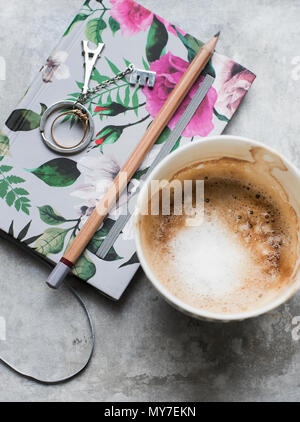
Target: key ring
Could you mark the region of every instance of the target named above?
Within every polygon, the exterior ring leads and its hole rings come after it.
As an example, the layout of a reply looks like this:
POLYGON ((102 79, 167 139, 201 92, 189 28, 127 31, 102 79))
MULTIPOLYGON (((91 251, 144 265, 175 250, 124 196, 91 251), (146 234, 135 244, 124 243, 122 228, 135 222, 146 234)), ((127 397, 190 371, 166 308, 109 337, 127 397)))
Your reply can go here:
POLYGON ((67 111, 60 114, 56 117, 51 126, 51 135, 54 142, 57 146, 66 149, 71 149, 75 148, 81 144, 85 138, 88 128, 88 117, 80 110, 76 108, 72 109, 74 110, 67 111), (77 116, 82 123, 83 121, 84 129, 84 133, 82 137, 78 143, 76 145, 69 147, 64 146, 59 143, 54 135, 54 130, 56 122, 62 117, 68 115, 70 115, 73 114, 77 116))
POLYGON ((90 113, 85 106, 80 103, 75 104, 74 102, 70 101, 61 101, 54 104, 46 110, 41 119, 40 126, 40 132, 44 142, 51 149, 56 152, 64 154, 70 154, 77 153, 83 150, 88 146, 91 141, 93 137, 95 127, 93 119, 90 113), (62 146, 56 139, 53 135, 54 133, 54 128, 55 124, 59 118, 70 113, 75 114, 79 117, 81 121, 84 121, 84 134, 81 140, 75 146, 69 147, 62 146), (66 112, 58 114, 60 115, 53 121, 51 128, 51 132, 52 140, 50 140, 46 137, 45 132, 46 123, 50 115, 55 112, 66 108, 71 109, 66 112))
MULTIPOLYGON (((95 126, 91 115, 87 108, 83 106, 82 102, 78 101, 74 102, 70 101, 61 101, 54 104, 46 110, 41 119, 40 126, 40 132, 43 140, 48 147, 56 152, 64 154, 70 154, 77 153, 85 149, 89 144, 93 137, 95 126), (59 118, 70 113, 78 114, 77 115, 82 122, 84 119, 84 134, 79 143, 71 147, 65 147, 60 144, 59 143, 54 136, 54 128, 55 124, 59 118), (51 129, 52 141, 46 138, 45 131, 46 123, 49 116, 54 112, 66 108, 72 110, 62 113, 56 118, 52 124, 51 129)), ((84 87, 83 85, 82 96, 86 96, 89 90, 88 88, 92 73, 97 60, 101 53, 104 47, 104 43, 99 43, 95 51, 89 48, 87 39, 82 41, 85 69, 84 87)))

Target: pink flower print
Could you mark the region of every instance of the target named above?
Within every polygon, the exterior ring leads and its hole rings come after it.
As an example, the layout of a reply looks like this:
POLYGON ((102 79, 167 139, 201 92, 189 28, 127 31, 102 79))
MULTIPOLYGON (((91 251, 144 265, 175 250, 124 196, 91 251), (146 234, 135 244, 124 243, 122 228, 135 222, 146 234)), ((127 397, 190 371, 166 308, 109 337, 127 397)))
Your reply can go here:
MULTIPOLYGON (((155 86, 152 90, 147 87, 143 88, 143 92, 146 97, 146 108, 152 117, 155 117, 162 107, 169 95, 180 80, 190 63, 174 55, 169 52, 151 64, 150 70, 157 73, 155 86)), ((198 135, 205 138, 214 128, 213 121, 213 112, 214 106, 217 100, 217 93, 214 87, 211 87, 197 111, 184 131, 182 136, 191 137, 198 135)), ((199 87, 204 78, 202 75, 194 85, 185 99, 169 123, 169 128, 173 129, 182 115, 187 106, 199 87)))
MULTIPOLYGON (((154 14, 142 6, 138 4, 132 0, 110 0, 111 4, 113 5, 111 11, 111 15, 120 25, 121 31, 123 36, 130 36, 142 31, 146 31, 152 23, 154 14)), ((175 35, 177 35, 176 31, 169 22, 158 16, 156 16, 165 26, 167 30, 175 35)), ((186 33, 178 28, 177 27, 178 32, 180 32, 183 36, 186 33)))
POLYGON ((111 10, 111 15, 120 25, 122 35, 127 36, 133 35, 141 31, 145 31, 151 24, 153 19, 153 13, 142 6, 136 3, 132 0, 110 0, 113 6, 111 10))
POLYGON ((216 78, 215 85, 218 92, 218 99, 215 106, 217 112, 225 116, 230 120, 243 98, 251 86, 256 76, 251 72, 243 67, 224 56, 216 53, 211 60, 216 71, 216 78))

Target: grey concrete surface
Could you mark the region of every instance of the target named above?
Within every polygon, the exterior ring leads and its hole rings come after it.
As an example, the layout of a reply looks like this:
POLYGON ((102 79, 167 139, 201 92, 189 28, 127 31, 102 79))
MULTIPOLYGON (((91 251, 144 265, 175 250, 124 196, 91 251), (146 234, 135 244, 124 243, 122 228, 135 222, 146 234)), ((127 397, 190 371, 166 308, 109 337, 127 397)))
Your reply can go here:
MULTIPOLYGON (((95 356, 88 370, 74 381, 61 386, 45 387, 20 378, 0 364, 0 401, 131 401, 135 400, 208 401, 300 401, 300 343, 291 338, 292 318, 300 313, 299 294, 277 310, 253 320, 225 325, 201 322, 188 318, 172 308, 159 297, 140 270, 121 303, 112 303, 89 287, 75 283, 89 304, 96 325, 97 339, 95 356)), ((185 2, 177 0, 141 0, 141 3, 205 40, 220 27, 222 35, 218 50, 240 61, 258 75, 256 82, 226 132, 258 139, 282 152, 300 168, 300 74, 292 63, 300 53, 300 2, 295 0, 190 0, 185 2)), ((0 341, 0 353, 23 368, 45 376, 55 376, 79 367, 88 352, 88 340, 86 323, 82 312, 68 291, 51 292, 43 284, 48 270, 21 252, 1 241, 0 246, 0 315, 7 320, 7 342, 0 341)), ((0 0, 0 55, 5 58, 7 65, 7 80, 0 82, 0 124, 4 122, 72 17, 81 4, 82 0, 12 0, 8 1, 0 0)))

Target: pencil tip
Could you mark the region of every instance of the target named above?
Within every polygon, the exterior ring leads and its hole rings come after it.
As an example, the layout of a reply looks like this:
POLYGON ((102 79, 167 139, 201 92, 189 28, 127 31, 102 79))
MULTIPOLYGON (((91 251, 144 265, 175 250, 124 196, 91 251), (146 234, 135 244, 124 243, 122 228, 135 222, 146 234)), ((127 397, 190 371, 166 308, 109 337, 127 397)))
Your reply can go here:
POLYGON ((219 31, 213 36, 217 38, 218 38, 220 34, 221 31, 219 31))

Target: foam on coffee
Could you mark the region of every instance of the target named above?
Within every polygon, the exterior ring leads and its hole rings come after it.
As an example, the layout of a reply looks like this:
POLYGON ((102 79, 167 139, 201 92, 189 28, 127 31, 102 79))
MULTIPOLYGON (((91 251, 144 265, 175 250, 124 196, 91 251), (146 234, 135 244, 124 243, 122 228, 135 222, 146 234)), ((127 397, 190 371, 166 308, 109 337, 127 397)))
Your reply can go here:
POLYGON ((185 224, 187 215, 152 215, 142 216, 140 220, 141 239, 146 258, 154 274, 171 293, 186 303, 202 310, 226 314, 243 312, 263 306, 275 298, 291 282, 291 278, 298 256, 298 221, 294 210, 290 205, 282 188, 269 170, 256 163, 228 158, 222 158, 192 165, 173 176, 172 180, 204 180, 205 214, 203 223, 197 227, 190 227, 185 224))
POLYGON ((187 227, 181 230, 177 235, 172 238, 168 244, 168 255, 171 256, 176 268, 177 276, 185 281, 185 287, 189 289, 191 293, 203 294, 220 297, 233 292, 241 285, 240 275, 252 261, 244 250, 240 248, 239 242, 231 236, 231 232, 223 225, 217 221, 205 221, 200 227, 187 227), (199 272, 199 256, 201 256, 201 268, 199 272), (216 256, 218 256, 218 261, 216 266, 216 256))

